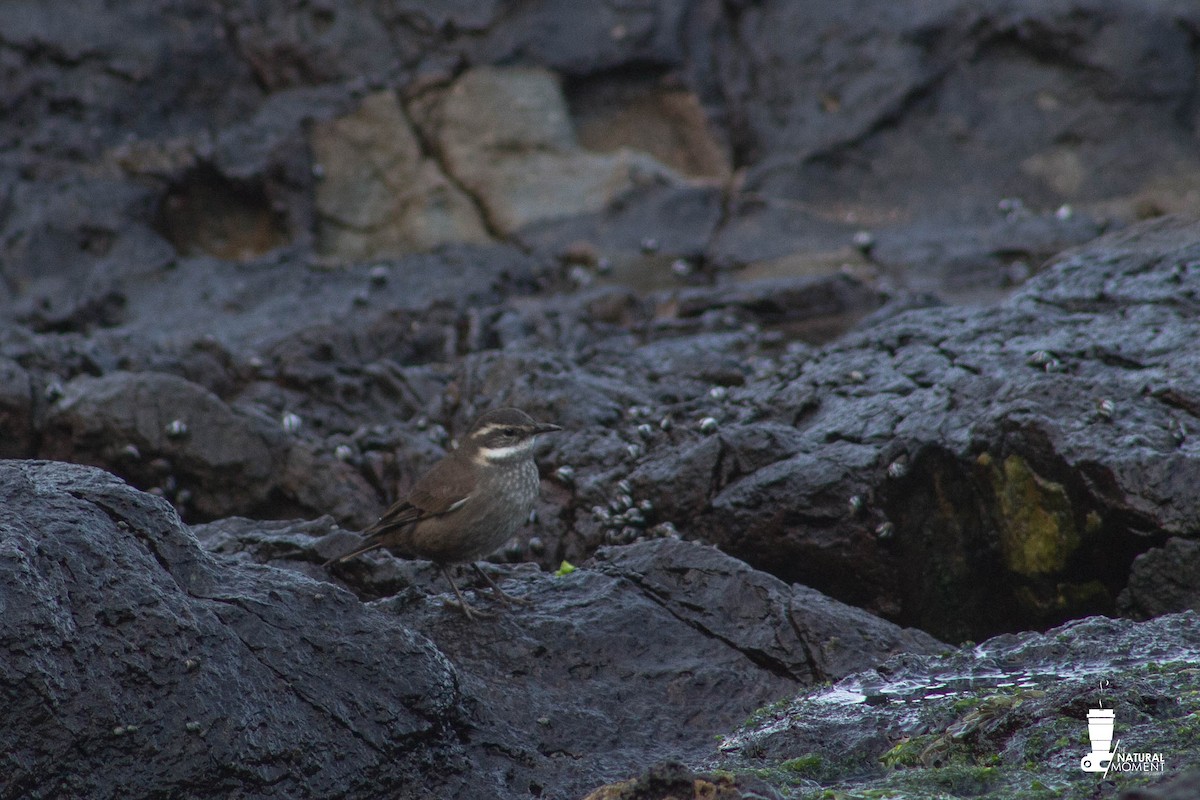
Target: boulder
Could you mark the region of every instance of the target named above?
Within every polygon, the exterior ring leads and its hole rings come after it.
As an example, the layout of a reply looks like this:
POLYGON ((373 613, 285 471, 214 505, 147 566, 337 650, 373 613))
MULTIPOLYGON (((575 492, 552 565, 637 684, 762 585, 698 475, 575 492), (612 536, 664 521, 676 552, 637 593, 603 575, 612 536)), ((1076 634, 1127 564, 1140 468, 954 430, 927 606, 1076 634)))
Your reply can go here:
POLYGON ((455 669, 429 640, 333 586, 272 568, 208 555, 164 500, 135 490, 98 469, 47 462, 0 461, 2 606, 0 680, 6 789, 29 798, 169 793, 216 798, 234 793, 276 798, 312 792, 366 797, 438 778, 426 756, 440 747, 456 749, 454 727, 467 719, 455 669))

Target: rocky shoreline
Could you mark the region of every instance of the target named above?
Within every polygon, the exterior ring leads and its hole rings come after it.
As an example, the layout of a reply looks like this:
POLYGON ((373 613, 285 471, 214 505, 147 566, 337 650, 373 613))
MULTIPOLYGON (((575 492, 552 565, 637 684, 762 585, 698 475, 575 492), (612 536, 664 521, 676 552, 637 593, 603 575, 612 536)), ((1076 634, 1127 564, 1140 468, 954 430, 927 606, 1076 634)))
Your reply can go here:
POLYGON ((654 2, 639 4, 237 4, 134 2, 116 10, 88 2, 61 18, 29 3, 12 9, 0 37, 0 692, 0 798, 103 797, 587 798, 1056 797, 1191 798, 1197 785, 1200 646, 1200 451, 1200 153, 1195 134, 1197 11, 1187 4, 1120 1, 889 4, 654 2), (534 517, 487 567, 507 589, 534 602, 474 626, 445 606, 447 588, 432 566, 379 553, 330 569, 322 566, 452 445, 479 411, 512 404, 565 428, 538 449, 542 489, 534 517), (1120 745, 1106 774, 1086 772, 1092 709, 1112 708, 1120 745))

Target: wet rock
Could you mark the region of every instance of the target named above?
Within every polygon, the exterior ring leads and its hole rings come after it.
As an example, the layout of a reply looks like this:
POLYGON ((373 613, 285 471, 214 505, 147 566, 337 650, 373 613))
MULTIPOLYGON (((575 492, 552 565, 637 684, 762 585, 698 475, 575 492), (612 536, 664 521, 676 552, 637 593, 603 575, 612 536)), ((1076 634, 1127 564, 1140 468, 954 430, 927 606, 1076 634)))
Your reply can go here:
MULTIPOLYGON (((696 658, 654 661, 656 689, 732 720, 771 681, 844 669, 823 625, 836 612, 787 584, 796 581, 951 640, 1055 623, 1094 611, 1154 614, 1188 600, 1170 584, 1190 574, 1189 547, 1200 524, 1195 496, 1197 229, 1174 219, 1127 230, 1043 265, 1055 251, 1136 219, 1198 206, 1193 126, 1195 10, 1183 4, 934 2, 914 11, 874 0, 822 9, 788 3, 476 4, 434 8, 327 5, 220 6, 185 3, 84 4, 65 17, 26 3, 5 17, 0 63, 0 455, 69 457, 102 465, 171 500, 186 517, 328 515, 358 528, 399 495, 483 408, 510 401, 571 428, 538 453, 544 480, 537 518, 498 559, 583 563, 607 542, 636 542, 629 573, 603 559, 574 578, 597 602, 534 617, 533 663, 543 647, 561 659, 538 674, 573 689, 622 656, 589 639, 593 660, 571 672, 567 642, 593 620, 600 634, 641 647, 644 624, 696 658), (678 538, 709 541, 780 577, 707 567, 676 574, 645 553, 699 564, 678 538), (724 610, 714 586, 771 618, 751 631, 688 606, 693 591, 724 610), (990 307, 940 308, 930 296, 991 300, 1024 284, 1008 302, 990 307), (816 640, 811 657, 787 661, 781 642, 816 640), (336 269, 316 251, 319 237, 334 261, 370 257, 373 263, 336 269), (679 673, 712 679, 695 702, 679 673), (765 595, 757 607, 736 591, 745 582, 765 595), (812 630, 777 609, 805 607, 812 630), (598 610, 615 597, 624 625, 598 610)), ((468 798, 586 791, 644 771, 659 736, 685 758, 714 729, 679 701, 647 726, 613 705, 550 725, 569 693, 543 697, 536 719, 516 696, 486 711, 507 677, 461 637, 444 644, 481 669, 462 682, 479 688, 448 716, 481 745, 427 754, 429 763, 469 764, 429 791, 468 798), (545 731, 538 743, 497 744, 518 724, 545 731), (575 739, 594 769, 568 775, 570 756, 575 739)), ((309 528, 216 519, 202 534, 240 570, 256 559, 322 579, 320 563, 352 536, 324 519, 309 528)), ((429 569, 382 557, 357 561, 337 578, 425 628, 442 630, 444 589, 429 569)), ((402 785, 367 756, 348 795, 402 785)), ((304 758, 277 749, 253 762, 255 787, 304 758)), ((897 644, 851 613, 867 632, 854 643, 876 655, 897 644)), ((493 650, 520 657, 523 630, 505 629, 493 650)), ((967 771, 957 788, 986 789, 988 775, 967 771)), ((32 794, 87 794, 88 785, 67 783, 32 794)), ((227 772, 211 793, 250 791, 227 772)), ((126 748, 142 723, 112 722, 126 748)), ((801 781, 814 763, 794 754, 788 772, 801 781)), ((532 593, 563 585, 529 572, 532 593)), ((616 698, 627 688, 604 672, 599 683, 616 698)))
POLYGON ((324 508, 345 518, 356 518, 363 506, 371 507, 373 494, 358 473, 330 456, 320 458, 303 444, 289 440, 283 427, 253 412, 232 408, 196 384, 175 376, 151 372, 133 373, 117 371, 98 377, 80 376, 62 386, 62 395, 47 411, 38 451, 49 458, 113 466, 131 480, 172 500, 183 510, 203 519, 224 516, 239 510, 265 509, 273 503, 284 508, 324 508))
POLYGON ((687 275, 681 276, 672 266, 680 262, 690 266, 704 262, 710 240, 720 223, 724 199, 721 190, 712 187, 652 182, 632 186, 604 210, 533 222, 517 233, 518 239, 541 252, 559 254, 567 252, 578 242, 585 242, 600 255, 604 268, 596 265, 586 273, 588 282, 623 285, 645 292, 687 285, 687 275), (648 250, 645 245, 651 242, 656 246, 648 250))
MULTIPOLYGON (((472 176, 494 187, 480 198, 493 234, 512 235, 515 222, 601 210, 599 200, 633 188, 672 195, 679 181, 662 179, 664 161, 633 154, 658 152, 681 173, 711 180, 732 171, 728 200, 699 261, 705 268, 750 265, 776 275, 837 268, 855 233, 867 230, 875 243, 865 267, 882 265, 894 278, 960 297, 994 296, 1038 269, 1040 259, 1113 223, 1196 207, 1197 154, 1178 108, 1186 106, 1192 55, 1185 33, 1197 21, 1183 8, 1136 9, 1112 0, 1088 0, 1089 27, 1057 6, 937 3, 909 15, 872 1, 810 15, 785 2, 740 7, 661 0, 633 8, 580 10, 544 4, 513 10, 496 4, 390 15, 372 6, 312 9, 294 1, 269 8, 129 8, 114 16, 91 4, 69 21, 36 11, 16 11, 6 32, 11 66, 2 74, 13 105, 0 128, 8 213, 0 229, 6 271, 24 278, 121 253, 121 260, 153 261, 174 250, 245 260, 279 247, 311 245, 316 225, 307 125, 349 113, 359 99, 383 89, 421 106, 451 83, 516 64, 564 79, 568 106, 542 89, 518 92, 560 120, 571 119, 588 147, 629 147, 619 158, 578 149, 573 140, 519 136, 523 148, 545 145, 555 152, 499 159, 471 140, 481 125, 454 137, 462 170, 444 170, 469 189, 472 176), (144 194, 137 204, 96 202, 115 187, 144 194), (512 197, 523 171, 527 187, 567 186, 571 191, 512 197), (579 174, 550 181, 536 166, 569 165, 579 174), (1101 76, 1110 93, 1081 77, 1081 64, 1101 76)), ((467 110, 510 109, 504 96, 491 95, 467 110)))
POLYGON ((605 548, 596 554, 596 569, 629 580, 675 615, 721 640, 734 644, 756 662, 807 683, 833 680, 854 670, 864 661, 879 661, 896 652, 933 653, 946 647, 922 631, 902 630, 874 616, 838 603, 806 587, 785 584, 713 549, 682 541, 665 540, 622 548, 605 548))
MULTIPOLYGON (((698 512, 675 511, 674 523, 686 534, 704 538, 780 575, 953 638, 1062 619, 1086 609, 1113 611, 1133 557, 1159 536, 1195 530, 1200 510, 1181 486, 1193 479, 1197 464, 1188 434, 1193 350, 1185 345, 1197 323, 1192 307, 1194 228, 1182 221, 1164 221, 1110 237, 1066 256, 998 308, 920 309, 877 322, 794 366, 781 362, 777 371, 740 389, 741 408, 721 430, 722 449, 707 455, 696 476, 710 475, 698 512), (771 463, 743 472, 725 467, 735 455, 724 439, 743 425, 755 427, 769 421, 794 427, 801 435, 771 463), (961 608, 971 606, 972 630, 957 632, 939 609, 961 608), (847 510, 852 496, 868 498, 863 514, 847 510)), ((659 507, 671 506, 671 494, 654 492, 655 480, 645 480, 644 489, 659 507)), ((675 461, 686 466, 693 443, 676 441, 675 461)), ((660 451, 648 463, 671 459, 671 451, 660 451)))
POLYGON ((393 92, 383 92, 367 96, 353 114, 316 125, 311 133, 316 167, 320 172, 315 201, 321 217, 318 247, 326 256, 349 261, 427 250, 448 242, 489 242, 487 231, 472 201, 444 175, 436 163, 423 154, 421 145, 393 92))
POLYGON ((681 65, 685 59, 685 40, 679 35, 688 18, 688 4, 682 0, 658 0, 640 6, 588 6, 574 9, 554 4, 538 4, 515 9, 502 9, 492 6, 453 12, 452 17, 466 33, 456 43, 471 63, 507 63, 530 61, 567 74, 587 75, 620 72, 623 66, 638 65, 638 73, 659 74, 662 66, 681 65))
POLYGON ((224 516, 236 508, 262 505, 275 483, 276 453, 282 450, 282 435, 273 433, 264 420, 237 413, 201 387, 173 375, 114 372, 99 378, 81 376, 63 385, 63 395, 48 412, 41 451, 49 458, 97 464, 124 462, 126 472, 148 487, 169 477, 179 487, 190 490, 198 512, 207 516, 224 516))
MULTIPOLYGON (((1200 665, 1200 618, 1188 612, 1142 623, 1091 617, 1042 634, 1006 635, 941 656, 899 656, 874 670, 856 674, 832 685, 762 709, 725 740, 703 767, 734 773, 752 772, 785 792, 796 783, 852 794, 874 792, 992 794, 996 796, 1028 796, 1050 772, 1069 793, 1089 796, 1103 777, 1080 770, 1081 759, 1089 755, 1088 711, 1093 708, 1113 709, 1123 753, 1161 754, 1167 776, 1196 759, 1196 741, 1184 733, 1197 706, 1189 688, 1200 665)), ((1164 772, 1141 773, 1142 761, 1117 761, 1106 777, 1119 787, 1139 779, 1160 779, 1164 772)))
POLYGON ((737 320, 783 329, 793 336, 806 340, 821 339, 822 335, 812 333, 822 326, 835 327, 839 323, 847 327, 857 317, 875 310, 882 301, 879 293, 862 282, 846 276, 830 276, 753 280, 727 287, 690 289, 679 292, 675 299, 675 313, 683 319, 718 310, 734 314, 737 320))
POLYGON ((1200 611, 1200 542, 1191 539, 1171 538, 1161 547, 1150 549, 1138 556, 1133 563, 1128 584, 1118 598, 1118 608, 1123 615, 1140 620, 1190 609, 1200 611))
MULTIPOLYGON (((556 788, 566 796, 581 796, 621 770, 619 764, 644 764, 647 752, 668 752, 685 761, 709 746, 721 720, 743 719, 755 696, 774 695, 864 662, 872 663, 894 648, 933 652, 943 646, 923 634, 909 632, 805 594, 792 595, 786 587, 707 547, 664 540, 601 551, 595 563, 560 577, 538 572, 527 565, 502 571, 504 589, 533 601, 531 606, 502 613, 493 625, 474 627, 465 638, 445 622, 460 615, 441 603, 408 593, 377 603, 402 615, 439 645, 465 676, 466 692, 491 699, 480 711, 483 725, 530 732, 529 739, 509 743, 516 758, 537 764, 536 774, 516 781, 556 788), (836 625, 841 642, 825 639, 835 618, 854 620, 836 625), (571 754, 570 764, 552 754, 571 754)), ((486 587, 480 587, 468 601, 489 602, 486 587)), ((479 769, 486 775, 498 766, 484 758, 479 769)), ((446 598, 448 590, 440 580, 432 588, 446 598)))
POLYGON ((0 646, 7 647, 0 678, 12 698, 4 713, 5 751, 15 755, 8 779, 30 797, 114 792, 107 776, 119 774, 124 792, 178 785, 202 796, 218 796, 232 787, 266 796, 292 795, 302 775, 307 789, 363 797, 419 780, 437 797, 524 797, 534 788, 562 796, 578 796, 662 758, 695 759, 709 751, 714 733, 729 729, 753 709, 819 680, 874 664, 899 649, 928 653, 945 646, 755 572, 711 548, 668 540, 604 551, 601 561, 559 577, 524 567, 489 567, 509 591, 533 602, 527 607, 500 609, 486 589, 459 575, 470 601, 498 613, 474 624, 449 605, 450 593, 434 566, 375 553, 327 571, 321 563, 348 539, 329 519, 271 524, 233 517, 196 528, 202 547, 166 504, 92 468, 50 462, 0 462, 5 519, 0 524, 0 569, 7 565, 0 646), (366 606, 327 583, 330 578, 357 588, 366 567, 391 564, 395 594, 366 606), (16 689, 31 685, 43 687, 34 696, 16 689))
POLYGON ((915 223, 900 229, 878 231, 870 254, 871 260, 887 274, 897 277, 908 289, 918 292, 935 292, 945 299, 964 303, 996 296, 997 291, 1020 285, 1061 250, 1090 241, 1103 233, 1107 227, 1101 220, 1082 212, 1076 212, 1067 217, 1054 211, 1008 215, 999 209, 993 214, 984 214, 977 223, 949 233, 944 224, 915 223))
POLYGON ((152 230, 146 211, 154 196, 148 189, 113 179, 83 181, 66 179, 49 184, 16 186, 11 200, 16 212, 5 220, 5 249, 9 251, 4 271, 5 280, 18 289, 12 305, 4 309, 4 318, 18 321, 35 330, 53 332, 90 332, 96 329, 116 326, 129 320, 128 309, 129 283, 147 279, 168 265, 174 254, 169 244, 152 230))
MULTIPOLYGON (((1000 307, 920 308, 883 317, 823 350, 797 346, 790 334, 878 306, 881 296, 844 277, 743 284, 727 291, 698 288, 605 300, 594 295, 516 302, 537 280, 533 259, 506 248, 463 248, 404 258, 378 275, 377 264, 335 272, 294 268, 285 258, 250 267, 189 260, 155 280, 126 283, 128 322, 86 339, 74 334, 9 335, 11 358, 25 365, 39 397, 56 383, 111 381, 114 372, 182 373, 223 398, 211 409, 257 437, 282 437, 285 413, 307 420, 295 441, 268 445, 270 464, 226 444, 228 458, 258 465, 249 484, 153 463, 156 453, 194 450, 186 438, 155 441, 136 433, 129 398, 113 400, 125 421, 111 420, 105 402, 86 405, 105 435, 80 443, 71 437, 91 424, 49 408, 43 456, 88 458, 176 500, 180 487, 199 520, 230 513, 281 516, 328 513, 360 527, 437 455, 414 444, 442 448, 486 406, 513 403, 570 428, 542 453, 546 477, 564 464, 576 470, 572 488, 546 496, 541 564, 586 557, 604 542, 630 541, 668 522, 683 537, 704 539, 779 575, 950 639, 1057 621, 1084 611, 1112 611, 1137 553, 1196 527, 1197 512, 1189 500, 1191 388, 1191 227, 1169 219, 1116 235, 1065 257, 1000 307), (627 518, 596 520, 591 509, 609 504, 622 478, 653 508, 627 518), (430 268, 442 275, 435 287, 421 276, 430 268), (204 335, 219 322, 221 339, 204 335)), ((44 424, 37 408, 29 408, 35 433, 44 424)))
POLYGON ((313 791, 365 797, 390 786, 395 792, 418 781, 430 786, 442 779, 425 758, 433 748, 452 758, 456 748, 452 728, 466 719, 456 671, 427 639, 326 583, 205 553, 164 501, 136 491, 100 470, 61 463, 0 461, 0 493, 5 513, 0 525, 0 569, 3 573, 0 686, 6 699, 2 713, 7 788, 28 797, 87 796, 175 791, 201 797, 225 797, 231 790, 261 796, 284 796, 313 791))
MULTIPOLYGON (((844 242, 860 227, 875 231, 904 265, 904 276, 922 287, 939 283, 960 295, 964 287, 951 285, 968 269, 977 288, 1003 286, 1008 268, 1000 239, 1009 238, 1024 259, 1080 242, 1088 227, 1055 212, 1065 204, 1096 217, 1133 219, 1143 192, 1176 198, 1176 186, 1194 181, 1200 162, 1173 110, 1187 88, 1193 56, 1173 10, 1151 15, 1138 6, 1095 0, 1082 18, 1057 6, 937 3, 913 13, 881 2, 813 10, 783 1, 754 4, 727 15, 698 16, 693 35, 729 39, 710 78, 721 87, 734 152, 747 167, 743 188, 746 201, 737 203, 715 246, 718 260, 777 257, 788 251, 826 249, 839 230, 844 242), (998 204, 1007 198, 1042 218, 1038 247, 996 233, 998 204), (1140 87, 1138 111, 1127 109, 1123 95, 1100 86, 1140 87), (1103 77, 1099 83, 1081 82, 1075 65, 1084 62, 1103 77), (1098 165, 1118 162, 1127 166, 1113 172, 1098 165), (1109 50, 1110 37, 1123 45, 1109 50), (1103 20, 1093 27, 1080 19, 1103 20)), ((1152 208, 1172 208, 1169 199, 1152 208)))

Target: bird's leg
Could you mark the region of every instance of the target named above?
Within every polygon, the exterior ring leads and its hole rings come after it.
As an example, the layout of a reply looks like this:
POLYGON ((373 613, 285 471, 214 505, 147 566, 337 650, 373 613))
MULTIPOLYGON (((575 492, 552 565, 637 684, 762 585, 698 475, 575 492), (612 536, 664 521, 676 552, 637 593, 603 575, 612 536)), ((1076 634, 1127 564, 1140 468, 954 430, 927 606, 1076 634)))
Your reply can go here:
POLYGON ((490 585, 498 600, 507 606, 510 603, 516 603, 524 605, 533 605, 532 601, 527 599, 513 596, 503 592, 490 576, 479 567, 477 563, 472 563, 472 566, 479 575, 490 585))
POLYGON ((441 571, 457 597, 459 607, 469 620, 474 620, 476 616, 483 617, 491 616, 491 614, 472 607, 466 602, 445 566, 439 565, 441 571))

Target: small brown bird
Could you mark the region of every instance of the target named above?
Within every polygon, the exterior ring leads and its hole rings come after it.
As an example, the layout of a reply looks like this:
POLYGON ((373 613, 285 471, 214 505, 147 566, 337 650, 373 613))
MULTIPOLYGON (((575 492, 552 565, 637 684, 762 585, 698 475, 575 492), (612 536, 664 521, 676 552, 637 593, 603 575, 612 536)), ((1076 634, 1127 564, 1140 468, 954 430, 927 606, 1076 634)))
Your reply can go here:
POLYGON ((560 426, 537 422, 516 408, 502 408, 480 415, 458 448, 450 452, 417 481, 408 496, 393 505, 365 531, 362 546, 345 555, 329 560, 327 566, 378 548, 387 548, 401 555, 431 560, 438 566, 455 593, 460 607, 469 619, 480 612, 465 601, 446 568, 448 564, 467 562, 485 579, 501 602, 528 602, 505 594, 474 562, 496 550, 527 520, 539 490, 539 474, 532 455, 538 434, 561 430, 560 426))

